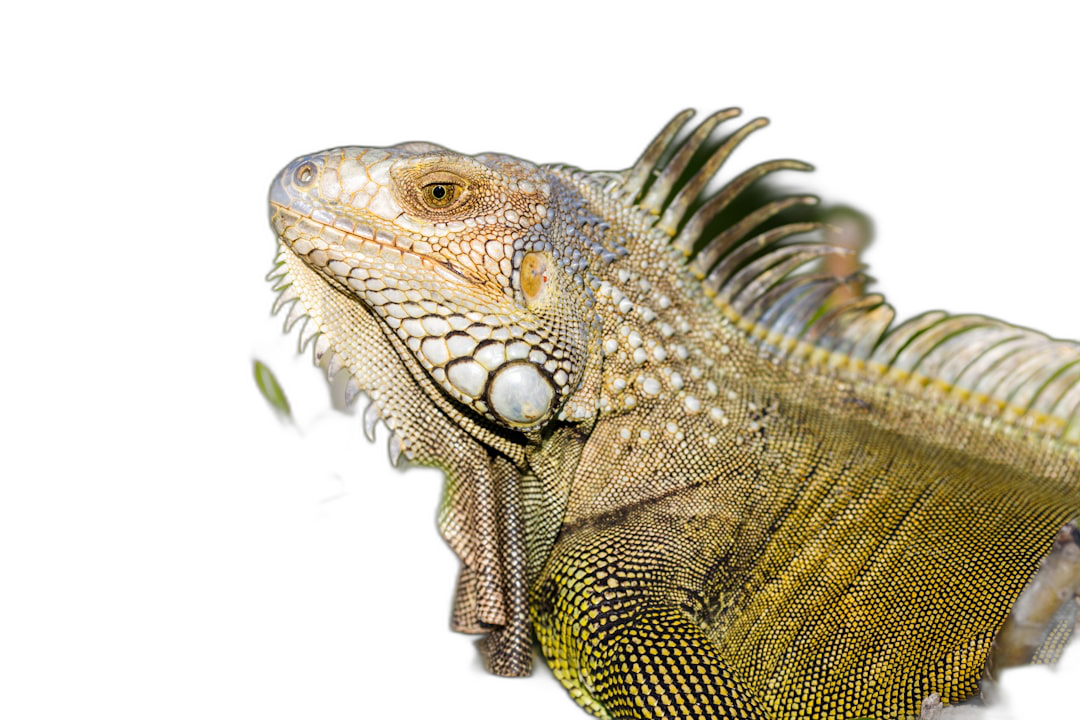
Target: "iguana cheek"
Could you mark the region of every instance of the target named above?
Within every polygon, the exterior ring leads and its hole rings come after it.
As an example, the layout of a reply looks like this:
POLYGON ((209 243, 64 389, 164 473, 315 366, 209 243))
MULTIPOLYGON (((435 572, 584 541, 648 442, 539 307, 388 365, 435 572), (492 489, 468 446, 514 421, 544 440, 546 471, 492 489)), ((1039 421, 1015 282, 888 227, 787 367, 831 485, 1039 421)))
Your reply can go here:
POLYGON ((534 427, 550 418, 560 395, 569 381, 569 374, 539 349, 519 340, 505 342, 489 340, 478 343, 463 332, 454 332, 445 337, 429 337, 420 342, 420 355, 431 365, 434 377, 448 386, 476 409, 509 426, 521 429, 534 427))

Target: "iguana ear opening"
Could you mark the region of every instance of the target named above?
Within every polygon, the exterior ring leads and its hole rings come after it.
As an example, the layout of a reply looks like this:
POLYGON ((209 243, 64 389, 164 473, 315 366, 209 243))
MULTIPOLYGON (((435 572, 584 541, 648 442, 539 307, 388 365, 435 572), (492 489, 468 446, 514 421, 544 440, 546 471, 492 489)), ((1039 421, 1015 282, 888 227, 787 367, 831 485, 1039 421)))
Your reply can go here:
POLYGON ((531 309, 546 302, 549 297, 549 288, 551 284, 552 259, 547 253, 535 252, 529 252, 522 258, 520 270, 520 285, 526 303, 531 309))

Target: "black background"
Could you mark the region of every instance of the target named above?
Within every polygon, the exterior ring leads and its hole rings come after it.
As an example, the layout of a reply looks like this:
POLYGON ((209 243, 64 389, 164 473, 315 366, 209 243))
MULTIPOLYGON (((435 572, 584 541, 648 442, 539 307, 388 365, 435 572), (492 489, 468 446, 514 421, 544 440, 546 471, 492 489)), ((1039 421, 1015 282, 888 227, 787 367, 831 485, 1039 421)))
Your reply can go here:
POLYGON ((389 467, 386 429, 380 425, 374 446, 363 439, 359 423, 328 410, 327 392, 308 352, 296 353, 298 329, 282 337, 283 316, 269 317, 274 295, 265 279, 276 251, 267 220, 267 194, 275 174, 300 155, 343 146, 380 147, 425 139, 463 153, 502 152, 537 163, 564 163, 595 171, 630 167, 676 112, 694 107, 700 120, 717 110, 740 106, 746 120, 766 116, 772 124, 752 136, 728 161, 728 178, 761 161, 788 158, 809 162, 817 172, 792 178, 787 187, 860 209, 877 222, 877 242, 867 258, 880 291, 903 318, 936 309, 992 315, 1060 337, 1076 337, 1075 121, 1067 98, 1075 95, 1074 72, 1051 42, 1022 50, 1000 37, 965 38, 919 33, 894 42, 807 39, 782 51, 765 41, 751 53, 725 53, 716 40, 687 55, 676 47, 642 47, 615 34, 585 50, 572 39, 539 52, 506 42, 488 55, 386 50, 377 62, 320 64, 321 41, 313 39, 217 74, 214 99, 188 122, 220 143, 215 162, 205 168, 230 188, 231 197, 213 209, 207 239, 221 244, 206 289, 215 299, 214 341, 201 368, 214 397, 199 408, 199 432, 220 458, 205 469, 205 510, 215 516, 214 557, 194 589, 215 631, 207 680, 231 689, 239 707, 269 708, 296 701, 315 715, 323 704, 402 713, 404 717, 576 717, 572 700, 542 669, 528 680, 495 679, 482 671, 470 639, 447 630, 456 561, 433 530, 439 478, 430 472, 397 473, 389 467), (251 381, 251 358, 260 357, 278 372, 305 433, 299 438, 277 426, 251 381))

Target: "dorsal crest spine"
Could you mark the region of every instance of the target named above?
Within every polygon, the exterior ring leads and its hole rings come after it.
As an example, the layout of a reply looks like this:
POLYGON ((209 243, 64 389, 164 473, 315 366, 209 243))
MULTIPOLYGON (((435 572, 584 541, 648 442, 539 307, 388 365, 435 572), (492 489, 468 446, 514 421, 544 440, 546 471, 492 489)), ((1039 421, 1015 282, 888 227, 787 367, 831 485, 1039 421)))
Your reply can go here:
POLYGON ((931 386, 982 415, 1080 446, 1080 345, 986 317, 929 312, 894 325, 894 312, 881 295, 864 293, 867 278, 860 270, 843 277, 823 273, 816 267, 824 256, 852 256, 853 250, 830 241, 827 223, 818 221, 769 224, 788 209, 817 205, 815 196, 799 195, 774 199, 717 229, 715 220, 755 183, 780 170, 809 171, 811 166, 795 160, 777 160, 750 167, 707 198, 705 188, 741 141, 768 122, 758 118, 737 129, 703 160, 694 165, 717 126, 740 112, 731 108, 709 116, 681 141, 675 138, 694 114, 684 110, 667 124, 618 183, 611 183, 607 190, 654 217, 653 227, 686 257, 687 267, 722 311, 766 352, 836 368, 847 367, 917 389, 931 386))

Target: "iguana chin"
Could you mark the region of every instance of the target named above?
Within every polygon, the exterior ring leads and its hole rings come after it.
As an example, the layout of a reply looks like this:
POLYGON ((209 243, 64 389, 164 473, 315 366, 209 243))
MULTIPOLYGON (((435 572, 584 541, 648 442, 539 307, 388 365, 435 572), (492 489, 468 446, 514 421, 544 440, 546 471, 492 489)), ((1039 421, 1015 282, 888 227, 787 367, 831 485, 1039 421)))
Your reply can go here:
POLYGON ((983 317, 929 313, 896 325, 882 296, 862 293, 862 275, 833 276, 818 261, 851 253, 820 238, 821 223, 784 218, 813 197, 779 198, 737 214, 753 185, 773 171, 810 169, 790 159, 758 164, 706 198, 706 185, 738 143, 764 122, 753 120, 718 142, 709 141, 727 109, 676 139, 692 112, 679 113, 626 172, 590 172, 495 154, 464 156, 430 143, 334 149, 297 158, 271 184, 270 219, 281 245, 275 270, 280 306, 292 304, 286 327, 301 322, 301 350, 311 341, 330 377, 348 372, 347 400, 363 390, 373 401, 363 419, 369 436, 379 418, 391 429, 390 457, 442 468, 447 481, 438 527, 462 562, 451 619, 455 630, 486 634, 482 647, 492 673, 528 675, 534 637, 555 674, 579 704, 598 717, 684 718, 910 717, 934 694, 950 704, 975 695, 988 667, 1055 658, 1074 628, 1080 579, 1075 518, 1080 515, 1080 346, 983 317))

